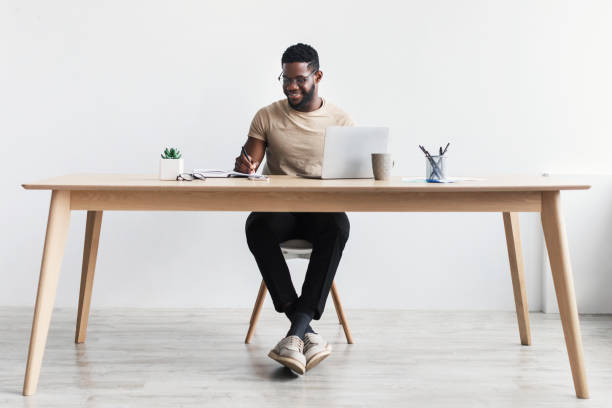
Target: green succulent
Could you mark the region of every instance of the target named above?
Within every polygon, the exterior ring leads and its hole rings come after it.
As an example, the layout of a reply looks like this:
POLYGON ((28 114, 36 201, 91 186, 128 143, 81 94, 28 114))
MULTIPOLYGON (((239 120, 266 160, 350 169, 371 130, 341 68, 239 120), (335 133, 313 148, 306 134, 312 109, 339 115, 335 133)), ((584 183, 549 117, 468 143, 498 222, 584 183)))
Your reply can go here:
POLYGON ((161 156, 162 159, 180 159, 182 155, 181 154, 179 150, 174 148, 166 148, 164 152, 161 156))

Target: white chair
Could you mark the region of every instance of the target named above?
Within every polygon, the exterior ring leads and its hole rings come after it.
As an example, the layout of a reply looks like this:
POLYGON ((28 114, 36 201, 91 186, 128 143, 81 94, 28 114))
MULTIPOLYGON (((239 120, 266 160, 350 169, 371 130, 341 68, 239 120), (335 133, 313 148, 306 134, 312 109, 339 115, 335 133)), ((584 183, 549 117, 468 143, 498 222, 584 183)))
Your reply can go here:
MULTIPOLYGON (((312 244, 308 241, 297 239, 293 239, 284 242, 280 244, 281 250, 286 260, 299 258, 309 260, 312 250, 312 244)), ((265 299, 267 288, 264 281, 262 280, 251 317, 249 327, 245 341, 246 345, 250 343, 254 333, 255 327, 265 299)), ((340 301, 337 289, 334 280, 331 287, 331 293, 338 319, 343 328, 347 341, 350 345, 354 343, 350 329, 340 301)))

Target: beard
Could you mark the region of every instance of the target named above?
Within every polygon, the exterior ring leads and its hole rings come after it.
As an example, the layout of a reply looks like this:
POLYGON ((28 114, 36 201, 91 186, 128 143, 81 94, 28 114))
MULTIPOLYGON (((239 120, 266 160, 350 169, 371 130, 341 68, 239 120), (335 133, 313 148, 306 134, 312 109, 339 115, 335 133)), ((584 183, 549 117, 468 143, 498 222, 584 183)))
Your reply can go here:
MULTIPOLYGON (((289 104, 292 108, 296 110, 300 110, 311 102, 313 98, 315 90, 314 84, 311 88, 304 93, 300 102, 296 104, 292 103, 290 98, 287 98, 289 104)), ((288 94, 285 90, 285 95, 288 96, 288 94)))

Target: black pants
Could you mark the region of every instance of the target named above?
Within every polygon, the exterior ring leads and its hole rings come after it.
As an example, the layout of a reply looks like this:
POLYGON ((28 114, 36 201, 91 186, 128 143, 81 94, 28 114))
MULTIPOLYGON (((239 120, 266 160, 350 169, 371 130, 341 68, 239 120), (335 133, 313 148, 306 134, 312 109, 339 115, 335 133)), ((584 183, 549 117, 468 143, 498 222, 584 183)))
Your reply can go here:
POLYGON ((253 212, 248 216, 245 227, 248 245, 255 258, 264 281, 271 295, 276 312, 295 311, 313 314, 315 320, 320 319, 345 245, 349 236, 350 224, 346 213, 303 213, 253 212), (299 298, 293 285, 288 267, 278 244, 290 239, 303 239, 311 242, 313 247, 301 294, 299 298))

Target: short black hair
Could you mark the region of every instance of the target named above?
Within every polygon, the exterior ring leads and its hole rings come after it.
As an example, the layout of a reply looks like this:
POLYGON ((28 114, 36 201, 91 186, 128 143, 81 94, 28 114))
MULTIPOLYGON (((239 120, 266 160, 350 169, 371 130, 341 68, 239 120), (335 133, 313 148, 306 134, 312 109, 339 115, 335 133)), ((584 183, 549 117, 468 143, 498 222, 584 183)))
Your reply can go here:
POLYGON ((319 70, 319 59, 317 51, 312 47, 308 44, 298 43, 287 48, 284 52, 282 56, 281 63, 304 62, 308 63, 308 67, 315 71, 319 70))

